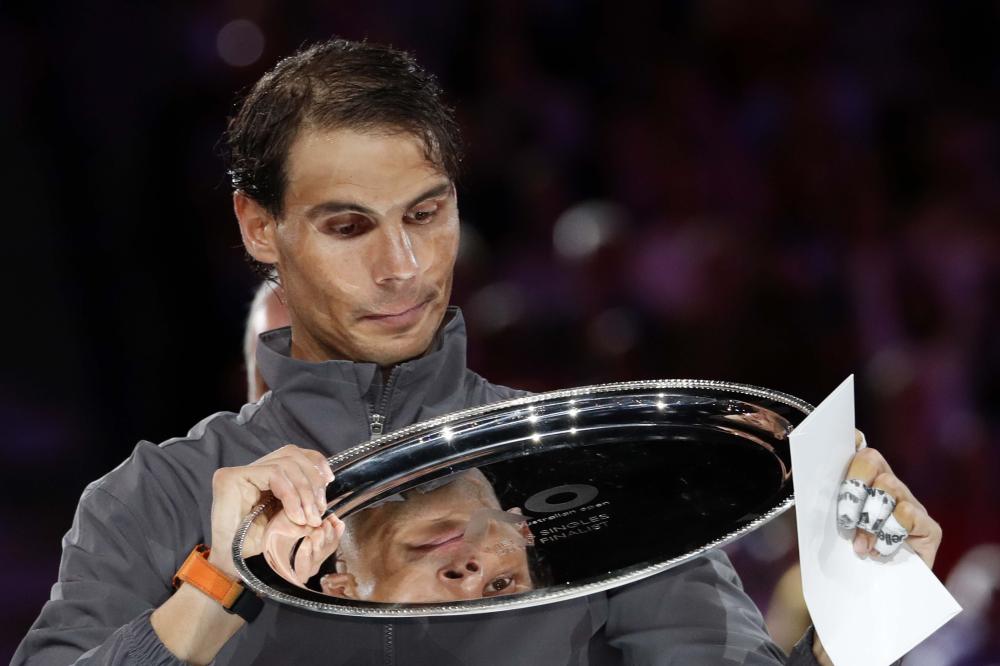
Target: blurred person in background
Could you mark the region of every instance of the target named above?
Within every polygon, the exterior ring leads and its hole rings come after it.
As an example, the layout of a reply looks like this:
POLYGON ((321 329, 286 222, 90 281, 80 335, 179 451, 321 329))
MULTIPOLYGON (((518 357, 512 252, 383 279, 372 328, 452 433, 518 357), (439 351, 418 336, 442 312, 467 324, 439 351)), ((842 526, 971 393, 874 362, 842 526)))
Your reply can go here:
POLYGON ((280 285, 269 279, 261 283, 253 296, 247 317, 244 336, 244 361, 246 370, 247 392, 248 402, 254 403, 269 390, 257 366, 256 353, 259 336, 268 331, 289 326, 290 320, 287 309, 284 304, 280 285))
POLYGON ((992 665, 1000 663, 1000 634, 996 630, 1000 623, 1000 543, 982 543, 969 550, 960 560, 948 576, 945 582, 947 588, 963 608, 963 612, 907 655, 906 666, 937 666, 941 664, 955 664, 962 666, 992 665))
MULTIPOLYGON (((237 525, 265 491, 275 494, 292 521, 315 528, 323 527, 324 487, 333 478, 324 458, 358 441, 440 414, 523 394, 490 383, 466 368, 464 321, 449 303, 458 238, 457 176, 460 153, 455 123, 433 80, 406 55, 385 47, 336 40, 313 46, 283 61, 256 83, 230 124, 228 136, 235 210, 248 254, 277 271, 292 326, 260 337, 257 355, 261 375, 272 391, 237 414, 219 413, 200 423, 186 436, 157 446, 143 441, 125 463, 86 489, 64 546, 58 584, 16 654, 14 663, 290 663, 321 658, 328 663, 530 663, 646 663, 662 660, 712 664, 724 659, 776 664, 785 662, 724 554, 715 551, 646 581, 581 599, 482 618, 461 617, 402 622, 308 616, 262 602, 240 588, 229 553, 237 525), (207 577, 228 589, 223 598, 194 584, 207 577), (175 574, 188 581, 172 589, 175 574)), ((940 544, 941 531, 873 449, 857 453, 848 474, 893 493, 899 501, 895 511, 917 553, 930 565, 940 544)), ((818 638, 810 630, 793 652, 788 664, 828 663, 818 638)), ((858 533, 854 546, 862 556, 875 548, 875 534, 858 533)))

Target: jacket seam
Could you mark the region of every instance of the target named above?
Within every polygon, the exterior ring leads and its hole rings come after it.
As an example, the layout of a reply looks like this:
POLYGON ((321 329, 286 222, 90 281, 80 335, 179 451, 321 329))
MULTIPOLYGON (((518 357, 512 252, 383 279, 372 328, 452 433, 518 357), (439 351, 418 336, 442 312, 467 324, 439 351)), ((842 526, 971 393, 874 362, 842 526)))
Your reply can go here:
MULTIPOLYGON (((143 536, 142 545, 146 561, 152 563, 156 561, 149 547, 151 540, 143 525, 145 525, 132 510, 127 503, 110 491, 101 486, 93 486, 88 493, 85 491, 83 498, 96 493, 101 493, 109 497, 117 503, 125 512, 135 524, 143 536)), ((87 579, 63 579, 58 582, 87 582, 87 579)))

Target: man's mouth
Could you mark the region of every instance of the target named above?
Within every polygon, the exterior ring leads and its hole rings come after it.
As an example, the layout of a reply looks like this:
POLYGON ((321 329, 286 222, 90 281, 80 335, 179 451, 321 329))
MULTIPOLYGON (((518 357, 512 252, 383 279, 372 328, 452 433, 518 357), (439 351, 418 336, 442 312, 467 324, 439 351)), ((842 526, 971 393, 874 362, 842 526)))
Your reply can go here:
POLYGON ((414 305, 405 306, 398 308, 391 308, 386 311, 366 315, 363 319, 392 327, 404 327, 409 326, 417 322, 423 315, 432 298, 427 298, 414 305))

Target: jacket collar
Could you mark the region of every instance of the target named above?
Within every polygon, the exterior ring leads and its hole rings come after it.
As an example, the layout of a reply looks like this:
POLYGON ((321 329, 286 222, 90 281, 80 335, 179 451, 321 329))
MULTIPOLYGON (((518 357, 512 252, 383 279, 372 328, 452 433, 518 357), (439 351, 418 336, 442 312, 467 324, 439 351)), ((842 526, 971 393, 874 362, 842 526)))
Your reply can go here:
POLYGON ((287 327, 266 332, 260 335, 257 351, 258 368, 271 391, 270 401, 276 402, 280 420, 293 420, 285 429, 290 437, 305 435, 322 449, 332 453, 367 439, 372 413, 377 410, 384 411, 386 432, 412 423, 419 415, 421 405, 428 400, 437 401, 461 388, 466 369, 466 329, 461 311, 453 306, 448 308, 442 324, 428 352, 422 356, 399 364, 391 371, 391 387, 386 388, 377 364, 338 360, 308 362, 291 357, 291 329, 287 327))

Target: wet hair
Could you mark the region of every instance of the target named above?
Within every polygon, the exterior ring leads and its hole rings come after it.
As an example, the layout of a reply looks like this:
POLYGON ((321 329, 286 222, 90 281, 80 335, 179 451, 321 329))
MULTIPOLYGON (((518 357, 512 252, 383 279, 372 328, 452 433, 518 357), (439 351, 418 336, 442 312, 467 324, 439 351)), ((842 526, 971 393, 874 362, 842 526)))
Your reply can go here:
POLYGON ((540 590, 554 585, 554 578, 551 565, 538 549, 534 546, 527 546, 526 551, 527 562, 533 590, 540 590))
POLYGON ((333 39, 311 45, 282 60, 256 83, 239 104, 223 138, 223 152, 232 186, 248 195, 278 219, 282 216, 287 177, 287 159, 290 148, 300 131, 307 128, 409 133, 423 141, 426 158, 453 180, 457 179, 462 153, 460 133, 452 109, 443 102, 440 89, 432 75, 418 65, 411 55, 388 46, 340 39, 333 39))

